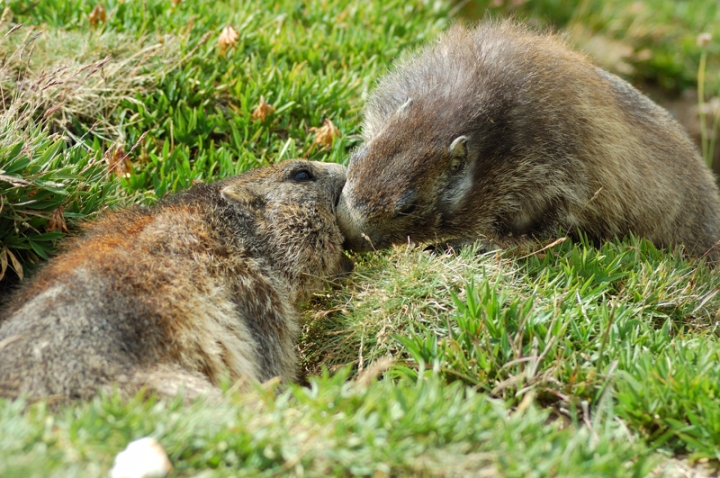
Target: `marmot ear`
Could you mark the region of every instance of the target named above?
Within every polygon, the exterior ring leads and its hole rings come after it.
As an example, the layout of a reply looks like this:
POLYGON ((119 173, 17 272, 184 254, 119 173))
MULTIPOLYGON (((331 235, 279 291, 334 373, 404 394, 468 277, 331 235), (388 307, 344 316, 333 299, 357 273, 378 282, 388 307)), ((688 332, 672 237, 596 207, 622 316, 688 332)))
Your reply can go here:
POLYGON ((242 205, 249 206, 261 200, 261 195, 256 191, 251 182, 236 182, 228 185, 221 189, 220 193, 222 197, 228 201, 242 205))
POLYGON ((467 142, 468 137, 463 135, 458 137, 453 140, 449 148, 449 152, 451 156, 450 169, 454 172, 459 170, 466 163, 468 155, 467 142))

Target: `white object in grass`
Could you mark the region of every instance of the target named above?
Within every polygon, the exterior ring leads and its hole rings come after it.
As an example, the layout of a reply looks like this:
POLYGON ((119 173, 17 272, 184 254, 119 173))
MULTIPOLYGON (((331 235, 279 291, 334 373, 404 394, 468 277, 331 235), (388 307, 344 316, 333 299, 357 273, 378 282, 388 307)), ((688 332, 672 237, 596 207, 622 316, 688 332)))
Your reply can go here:
POLYGON ((110 478, 161 478, 167 476, 172 470, 172 466, 167 455, 161 445, 154 439, 150 437, 146 437, 130 442, 125 449, 119 453, 115 458, 114 464, 109 473, 110 478))

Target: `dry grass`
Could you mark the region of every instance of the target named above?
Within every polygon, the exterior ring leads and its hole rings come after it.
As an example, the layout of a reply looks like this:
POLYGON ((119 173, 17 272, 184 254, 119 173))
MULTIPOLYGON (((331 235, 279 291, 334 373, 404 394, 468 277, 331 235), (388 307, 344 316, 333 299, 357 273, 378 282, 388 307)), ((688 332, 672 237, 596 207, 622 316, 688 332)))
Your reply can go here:
POLYGON ((181 38, 168 36, 151 42, 148 38, 136 38, 119 33, 96 31, 73 31, 6 25, 0 41, 0 56, 3 60, 0 70, 0 127, 2 131, 21 130, 28 126, 49 127, 49 132, 62 135, 72 142, 93 143, 77 136, 86 132, 78 129, 77 123, 89 124, 92 134, 110 142, 118 140, 121 133, 112 116, 116 109, 125 101, 140 104, 140 98, 154 90, 158 77, 179 65, 181 38))

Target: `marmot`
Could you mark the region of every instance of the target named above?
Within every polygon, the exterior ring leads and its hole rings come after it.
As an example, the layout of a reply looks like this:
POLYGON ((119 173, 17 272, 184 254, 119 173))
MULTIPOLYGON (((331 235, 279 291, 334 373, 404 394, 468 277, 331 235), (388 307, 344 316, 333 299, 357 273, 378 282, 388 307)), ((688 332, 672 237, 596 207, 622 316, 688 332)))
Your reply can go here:
POLYGON ((341 247, 343 240, 333 211, 345 180, 345 169, 342 165, 293 160, 211 184, 203 184, 163 200, 156 208, 120 210, 86 226, 83 235, 41 270, 36 277, 15 296, 0 325, 0 396, 58 397, 62 399, 88 398, 101 389, 118 389, 125 397, 146 388, 161 395, 173 395, 183 388, 187 398, 203 393, 217 393, 216 385, 224 377, 249 383, 279 376, 286 382, 296 375, 297 305, 323 286, 325 279, 353 269, 341 247))
POLYGON ((586 57, 569 49, 556 35, 537 33, 510 21, 481 23, 471 31, 457 26, 443 35, 437 44, 424 48, 382 79, 368 100, 364 114, 364 144, 351 155, 347 179, 336 214, 348 248, 361 251, 414 240, 460 245, 480 239, 505 246, 537 238, 546 239, 559 233, 576 237, 580 232, 594 242, 632 234, 649 239, 659 247, 682 243, 692 255, 704 255, 720 240, 720 201, 716 182, 691 140, 670 114, 620 78, 593 65, 586 57))

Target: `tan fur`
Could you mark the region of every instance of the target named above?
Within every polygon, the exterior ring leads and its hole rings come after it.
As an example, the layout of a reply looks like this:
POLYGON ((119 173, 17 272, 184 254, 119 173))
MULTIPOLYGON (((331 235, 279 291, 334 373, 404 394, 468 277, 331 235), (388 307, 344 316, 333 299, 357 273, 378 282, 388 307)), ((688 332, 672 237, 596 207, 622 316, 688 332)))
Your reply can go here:
POLYGON ((117 388, 125 396, 146 388, 166 396, 182 390, 190 397, 215 392, 222 377, 249 384, 279 376, 284 381, 293 380, 296 368, 297 306, 313 292, 322 288, 327 278, 349 271, 353 266, 341 251, 342 238, 333 211, 345 178, 343 166, 296 160, 257 170, 218 183, 201 185, 163 201, 154 210, 134 209, 112 213, 85 227, 85 232, 17 294, 0 323, 0 396, 88 398, 99 390, 117 388), (296 174, 307 171, 309 179, 296 174))
POLYGON ((632 233, 649 239, 661 247, 682 243, 692 255, 705 255, 720 239, 720 201, 715 179, 678 123, 666 112, 621 79, 594 66, 586 57, 569 49, 557 36, 535 33, 518 24, 486 22, 471 30, 456 27, 445 34, 437 44, 420 51, 381 81, 365 107, 364 144, 351 157, 347 180, 338 208, 338 218, 349 248, 364 251, 410 240, 460 244, 481 239, 507 245, 537 237, 583 233, 595 242, 632 233))

